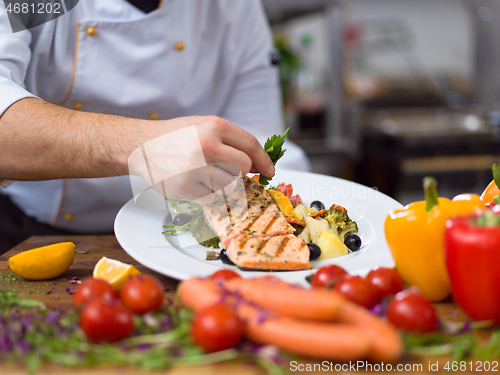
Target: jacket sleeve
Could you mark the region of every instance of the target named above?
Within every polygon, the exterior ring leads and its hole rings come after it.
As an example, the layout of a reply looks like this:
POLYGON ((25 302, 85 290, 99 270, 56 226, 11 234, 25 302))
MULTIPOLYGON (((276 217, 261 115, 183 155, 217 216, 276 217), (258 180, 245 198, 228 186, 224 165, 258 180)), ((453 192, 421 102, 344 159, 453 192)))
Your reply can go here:
POLYGON ((245 129, 253 134, 271 135, 277 133, 281 133, 284 129, 281 105, 281 96, 278 66, 271 63, 271 53, 273 49, 273 42, 270 27, 261 4, 260 0, 246 0, 244 6, 231 14, 234 30, 230 43, 239 47, 239 65, 237 78, 223 117, 245 129))
POLYGON ((28 97, 37 97, 25 89, 24 81, 31 56, 30 44, 31 40, 31 34, 27 29, 13 34, 9 21, 4 2, 0 0, 0 116, 14 103, 19 100, 28 97))

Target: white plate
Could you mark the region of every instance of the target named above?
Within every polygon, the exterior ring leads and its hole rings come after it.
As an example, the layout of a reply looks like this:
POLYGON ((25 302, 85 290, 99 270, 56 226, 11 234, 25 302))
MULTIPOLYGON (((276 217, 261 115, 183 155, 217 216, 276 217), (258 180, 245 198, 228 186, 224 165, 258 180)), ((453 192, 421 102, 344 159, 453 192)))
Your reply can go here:
MULTIPOLYGON (((311 261, 313 268, 318 268, 326 264, 339 264, 351 274, 365 275, 370 269, 378 266, 393 267, 394 263, 384 235, 384 222, 387 215, 391 210, 403 207, 400 203, 374 189, 349 181, 329 176, 301 172, 279 171, 273 179, 273 183, 285 182, 293 184, 294 194, 300 194, 306 206, 315 200, 320 200, 328 207, 333 204, 340 204, 346 208, 350 217, 358 223, 359 235, 362 240, 362 247, 358 251, 339 257, 321 261, 311 261)), ((222 268, 227 268, 235 270, 245 277, 252 277, 266 272, 242 271, 234 267, 223 264, 220 260, 214 261, 205 260, 207 248, 196 243, 189 232, 181 235, 183 240, 192 241, 192 247, 177 246, 175 242, 178 238, 162 234, 163 226, 166 222, 167 211, 163 210, 157 211, 141 208, 131 199, 120 211, 115 220, 114 230, 118 241, 125 251, 141 264, 157 272, 181 280, 194 276, 205 277, 222 268)), ((291 283, 306 284, 305 277, 311 274, 311 271, 290 271, 286 272, 276 272, 273 274, 291 283)))

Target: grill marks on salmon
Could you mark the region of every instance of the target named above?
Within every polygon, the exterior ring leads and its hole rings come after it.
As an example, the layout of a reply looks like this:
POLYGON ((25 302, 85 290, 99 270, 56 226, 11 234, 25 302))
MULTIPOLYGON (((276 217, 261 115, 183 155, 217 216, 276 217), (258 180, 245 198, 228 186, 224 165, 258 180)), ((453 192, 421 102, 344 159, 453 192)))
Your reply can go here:
POLYGON ((294 235, 288 234, 289 235, 263 236, 264 237, 242 235, 234 239, 229 245, 226 250, 227 255, 234 263, 243 268, 274 270, 299 270, 310 269, 309 258, 309 251, 303 239, 294 235))
POLYGON ((267 235, 271 235, 290 234, 294 233, 294 228, 288 223, 275 203, 273 202, 271 197, 260 184, 244 176, 242 184, 238 184, 238 188, 232 193, 226 196, 220 196, 212 203, 204 206, 204 213, 208 223, 220 238, 222 244, 226 249, 232 240, 242 234, 262 236, 267 235))
POLYGON ((206 220, 219 237, 230 259, 237 265, 241 267, 261 269, 289 270, 310 269, 308 248, 302 239, 293 235, 295 230, 287 221, 267 191, 257 182, 252 180, 247 177, 243 177, 243 183, 239 183, 235 191, 228 195, 219 196, 215 201, 203 207, 206 220))

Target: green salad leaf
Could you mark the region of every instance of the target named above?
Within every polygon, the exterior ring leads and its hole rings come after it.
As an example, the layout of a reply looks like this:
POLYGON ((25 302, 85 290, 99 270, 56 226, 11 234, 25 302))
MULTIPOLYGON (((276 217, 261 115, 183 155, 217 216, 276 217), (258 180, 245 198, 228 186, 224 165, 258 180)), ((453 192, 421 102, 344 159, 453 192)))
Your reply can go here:
MULTIPOLYGON (((268 138, 264 145, 265 150, 268 154, 272 161, 275 166, 277 162, 284 154, 287 149, 283 149, 284 142, 289 128, 287 128, 285 132, 281 136, 277 135, 273 135, 272 137, 268 138)), ((260 175, 259 179, 259 183, 264 186, 268 185, 273 177, 267 177, 260 175)))

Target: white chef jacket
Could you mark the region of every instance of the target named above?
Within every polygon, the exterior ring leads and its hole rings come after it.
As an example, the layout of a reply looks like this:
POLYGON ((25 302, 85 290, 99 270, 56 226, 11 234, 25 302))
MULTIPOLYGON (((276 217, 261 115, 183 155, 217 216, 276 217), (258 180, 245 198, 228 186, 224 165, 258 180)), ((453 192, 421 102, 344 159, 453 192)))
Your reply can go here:
MULTIPOLYGON (((124 0, 81 0, 73 10, 55 20, 25 31, 12 34, 4 4, 0 0, 0 115, 13 103, 23 98, 35 96, 52 103, 74 109, 148 119, 165 119, 193 115, 218 115, 238 125, 263 141, 269 136, 283 131, 277 68, 271 64, 272 37, 259 0, 163 0, 161 8, 146 14, 124 0)), ((132 196, 129 176, 98 179, 72 179, 28 182, 18 181, 0 192, 6 194, 29 216, 58 228, 76 232, 110 233, 116 213, 132 196)), ((308 164, 303 152, 294 144, 287 142, 288 151, 277 167, 307 170, 308 164)))

